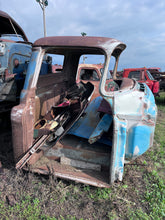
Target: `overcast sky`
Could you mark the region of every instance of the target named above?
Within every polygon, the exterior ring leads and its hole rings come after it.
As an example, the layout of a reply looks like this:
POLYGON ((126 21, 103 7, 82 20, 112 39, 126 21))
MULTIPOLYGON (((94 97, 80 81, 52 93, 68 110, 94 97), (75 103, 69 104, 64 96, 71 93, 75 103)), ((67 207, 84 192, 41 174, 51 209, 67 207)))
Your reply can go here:
MULTIPOLYGON (((101 0, 48 0, 48 5, 46 8, 46 18, 47 36, 75 35, 78 36, 83 32, 87 33, 88 36, 101 36, 115 38, 125 43, 127 47, 120 57, 119 70, 130 67, 159 67, 165 72, 165 0, 101 0)), ((34 0, 0 0, 0 10, 4 11, 14 18, 18 24, 22 27, 30 41, 33 42, 37 39, 43 36, 43 28, 42 11, 39 4, 34 0)))

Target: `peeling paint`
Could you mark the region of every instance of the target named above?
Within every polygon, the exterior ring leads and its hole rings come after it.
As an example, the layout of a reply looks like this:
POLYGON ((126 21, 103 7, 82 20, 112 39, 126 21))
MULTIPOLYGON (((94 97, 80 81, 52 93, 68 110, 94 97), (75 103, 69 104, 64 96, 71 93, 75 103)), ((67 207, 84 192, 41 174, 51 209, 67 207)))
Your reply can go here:
POLYGON ((137 145, 134 150, 134 151, 133 155, 136 156, 138 155, 139 151, 139 147, 137 145))

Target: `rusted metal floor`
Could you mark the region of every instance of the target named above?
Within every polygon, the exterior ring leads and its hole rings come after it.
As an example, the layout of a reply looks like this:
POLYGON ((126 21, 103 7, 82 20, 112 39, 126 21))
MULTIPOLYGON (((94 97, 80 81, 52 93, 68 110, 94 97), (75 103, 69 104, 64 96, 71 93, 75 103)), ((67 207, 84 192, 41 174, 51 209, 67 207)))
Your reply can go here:
POLYGON ((45 157, 42 157, 36 164, 31 167, 31 171, 46 175, 50 174, 50 173, 57 177, 61 178, 75 181, 99 187, 109 187, 108 180, 109 175, 108 172, 102 172, 94 171, 90 170, 80 169, 67 165, 61 164, 58 162, 53 160, 49 160, 45 157))
POLYGON ((31 171, 47 175, 51 173, 57 177, 65 179, 73 180, 79 182, 95 186, 104 187, 109 187, 109 168, 111 148, 106 145, 98 143, 93 144, 89 144, 87 140, 71 135, 67 135, 54 146, 47 151, 45 148, 44 156, 39 159, 35 164, 31 166, 31 171), (70 161, 67 165, 64 163, 70 161))

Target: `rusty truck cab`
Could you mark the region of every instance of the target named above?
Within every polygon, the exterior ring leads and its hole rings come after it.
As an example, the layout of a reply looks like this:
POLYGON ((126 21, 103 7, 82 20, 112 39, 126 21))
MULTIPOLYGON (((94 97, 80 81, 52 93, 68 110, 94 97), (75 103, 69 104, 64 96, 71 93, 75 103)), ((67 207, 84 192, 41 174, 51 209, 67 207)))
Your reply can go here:
POLYGON ((20 104, 12 109, 11 117, 12 121, 12 129, 14 153, 17 168, 22 168, 26 169, 30 165, 30 170, 44 174, 48 174, 52 171, 55 176, 101 187, 109 187, 111 183, 118 180, 122 181, 125 160, 130 160, 144 153, 152 144, 155 125, 156 108, 153 96, 149 89, 143 85, 131 79, 115 80, 111 82, 115 88, 112 92, 106 85, 107 75, 109 71, 109 65, 112 56, 116 61, 114 65, 114 77, 116 72, 120 54, 127 47, 121 42, 112 38, 94 37, 45 37, 34 42, 32 56, 28 67, 27 74, 23 91, 22 89, 20 104), (90 99, 94 90, 94 86, 91 82, 86 83, 82 82, 76 83, 76 78, 80 57, 85 54, 92 54, 103 55, 105 59, 104 66, 104 70, 99 87, 100 95, 91 101, 90 99), (45 54, 59 55, 63 57, 63 68, 59 72, 40 75, 41 64, 45 54))

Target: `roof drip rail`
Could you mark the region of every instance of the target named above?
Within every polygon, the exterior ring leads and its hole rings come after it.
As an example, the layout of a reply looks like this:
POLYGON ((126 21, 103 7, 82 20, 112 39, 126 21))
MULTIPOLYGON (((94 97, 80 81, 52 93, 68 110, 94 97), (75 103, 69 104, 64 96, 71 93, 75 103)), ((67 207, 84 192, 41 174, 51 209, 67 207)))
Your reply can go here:
POLYGON ((10 18, 9 20, 14 31, 18 39, 21 40, 21 39, 17 33, 17 32, 10 18))

